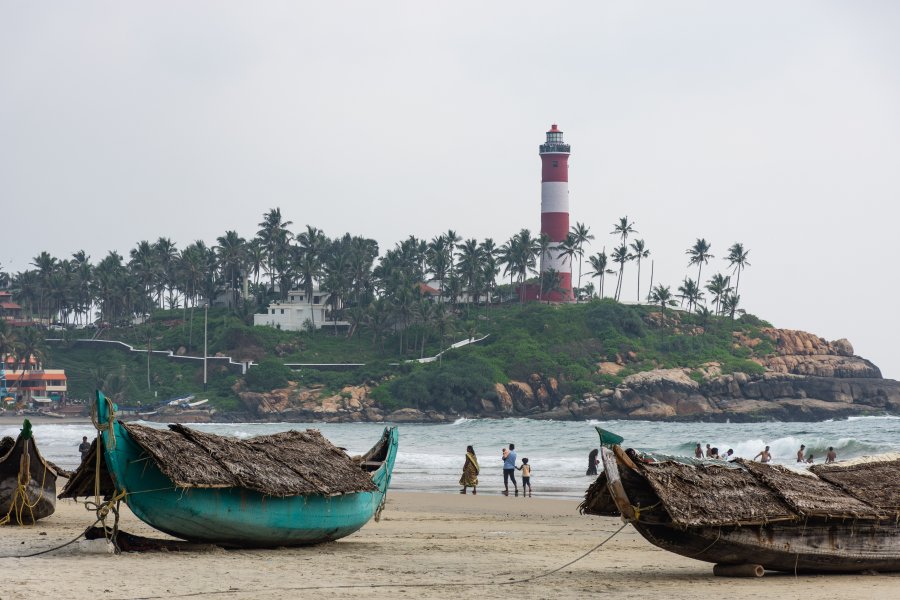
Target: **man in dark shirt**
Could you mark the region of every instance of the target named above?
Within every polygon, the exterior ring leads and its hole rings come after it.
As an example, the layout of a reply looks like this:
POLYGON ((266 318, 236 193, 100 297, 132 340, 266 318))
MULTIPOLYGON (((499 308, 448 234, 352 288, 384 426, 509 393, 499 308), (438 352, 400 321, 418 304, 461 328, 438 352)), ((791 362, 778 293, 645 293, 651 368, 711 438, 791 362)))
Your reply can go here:
POLYGON ((87 436, 83 436, 82 442, 79 446, 79 450, 81 454, 81 459, 83 463, 86 458, 91 448, 91 444, 88 440, 87 436))

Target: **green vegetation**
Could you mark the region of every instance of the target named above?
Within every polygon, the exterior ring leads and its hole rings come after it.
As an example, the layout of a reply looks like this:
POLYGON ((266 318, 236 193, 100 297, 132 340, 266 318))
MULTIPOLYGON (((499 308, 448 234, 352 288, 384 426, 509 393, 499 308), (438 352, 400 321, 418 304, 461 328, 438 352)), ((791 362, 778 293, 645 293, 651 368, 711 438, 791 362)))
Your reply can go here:
MULTIPOLYGON (((88 397, 96 385, 129 402, 151 402, 189 393, 204 393, 201 361, 181 365, 162 356, 106 350, 87 350, 71 343, 78 336, 123 341, 138 349, 202 356, 206 330, 208 354, 256 364, 241 383, 249 390, 265 391, 295 382, 335 392, 348 385, 369 383, 385 407, 411 406, 449 411, 476 410, 481 399, 493 396, 495 383, 527 379, 533 374, 557 378, 562 393, 584 394, 615 384, 630 373, 660 367, 696 367, 715 360, 727 371, 759 372, 761 368, 750 359, 773 350, 765 338, 752 349, 734 344, 732 332, 755 338, 762 323, 739 308, 737 290, 750 253, 739 242, 732 245, 724 259, 732 274, 715 273, 704 284, 703 271, 713 257, 712 244, 702 237, 686 250, 685 268, 696 268, 697 280, 686 277, 675 293, 659 282, 641 292, 642 262, 652 256, 634 221, 622 216, 613 226, 614 250, 588 255, 586 248, 595 237, 588 226, 578 222, 560 243, 522 229, 504 243, 464 238, 451 230, 428 241, 411 236, 382 253, 374 240, 348 234, 332 238, 310 225, 295 230, 276 207, 264 213, 255 235, 248 240, 229 229, 210 247, 201 239, 179 250, 171 239, 142 240, 124 257, 113 251, 94 264, 82 250, 63 260, 41 251, 30 269, 11 277, 0 271, 0 288, 9 289, 27 319, 45 328, 52 326, 64 340, 45 347, 38 328, 22 328, 16 334, 0 329, 0 353, 68 370, 71 396, 88 397), (299 333, 252 326, 253 316, 294 289, 303 290, 308 298, 320 289, 328 307, 326 321, 299 333), (576 304, 556 306, 525 301, 527 285, 541 296, 562 293, 560 272, 539 268, 550 257, 577 269, 576 304), (620 305, 625 265, 635 261, 637 299, 652 305, 620 305), (414 366, 410 360, 439 353, 457 340, 489 334, 485 342, 450 352, 434 363, 414 366), (364 363, 364 367, 338 371, 286 368, 291 363, 364 363), (598 362, 615 361, 625 366, 617 375, 598 374, 598 362), (607 275, 616 277, 613 299, 605 298, 607 275), (585 255, 588 269, 584 274, 599 283, 581 283, 585 255)), ((218 407, 239 408, 235 388, 240 377, 217 365, 208 372, 208 396, 218 407)))

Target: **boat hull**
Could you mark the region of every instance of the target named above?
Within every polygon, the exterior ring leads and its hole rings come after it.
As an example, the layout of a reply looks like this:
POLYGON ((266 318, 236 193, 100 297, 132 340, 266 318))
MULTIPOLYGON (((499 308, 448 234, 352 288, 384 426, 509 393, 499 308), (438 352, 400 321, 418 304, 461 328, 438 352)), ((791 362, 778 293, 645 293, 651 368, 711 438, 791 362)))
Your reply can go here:
MULTIPOLYGON (((235 547, 268 547, 306 545, 331 541, 352 534, 372 519, 382 504, 389 485, 398 445, 396 429, 386 429, 383 440, 388 446, 383 464, 371 474, 378 491, 350 493, 332 496, 312 495, 277 497, 242 488, 179 488, 168 478, 130 437, 126 429, 114 421, 110 430, 103 431, 107 466, 118 493, 125 491, 127 504, 136 516, 156 529, 185 540, 235 547)), ((101 408, 101 423, 107 420, 101 408)))
POLYGON ((11 448, 0 457, 0 524, 31 524, 54 513, 56 504, 56 485, 57 473, 39 454, 34 438, 29 435, 20 434, 11 448))
POLYGON ((678 527, 669 522, 657 511, 636 509, 637 505, 654 506, 646 497, 648 487, 634 487, 640 475, 631 468, 622 453, 603 448, 601 454, 610 496, 624 520, 630 522, 641 535, 651 543, 663 549, 686 557, 718 564, 758 564, 768 570, 801 573, 847 573, 865 571, 900 571, 900 525, 893 520, 867 521, 808 519, 804 522, 787 522, 737 526, 704 526, 678 527), (641 495, 643 502, 633 499, 641 495))
POLYGON ((900 530, 892 523, 869 523, 793 526, 774 524, 764 526, 726 527, 698 527, 682 530, 669 526, 638 523, 633 525, 643 537, 658 547, 686 557, 718 564, 759 564, 767 570, 802 573, 847 573, 865 571, 900 571, 900 530))

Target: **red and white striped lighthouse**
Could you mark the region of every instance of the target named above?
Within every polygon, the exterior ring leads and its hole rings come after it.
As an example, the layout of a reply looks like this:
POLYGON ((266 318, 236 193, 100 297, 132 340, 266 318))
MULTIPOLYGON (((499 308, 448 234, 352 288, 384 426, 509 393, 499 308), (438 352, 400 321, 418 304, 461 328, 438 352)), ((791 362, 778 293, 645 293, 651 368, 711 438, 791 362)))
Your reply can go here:
POLYGON ((540 146, 539 152, 542 160, 541 219, 541 233, 548 236, 554 248, 542 255, 540 269, 542 274, 552 269, 560 274, 560 288, 564 293, 544 291, 544 299, 559 301, 569 301, 574 299, 571 278, 571 262, 567 256, 559 256, 560 252, 555 247, 566 239, 569 229, 568 161, 571 147, 563 142, 563 133, 554 123, 546 134, 546 142, 540 146))

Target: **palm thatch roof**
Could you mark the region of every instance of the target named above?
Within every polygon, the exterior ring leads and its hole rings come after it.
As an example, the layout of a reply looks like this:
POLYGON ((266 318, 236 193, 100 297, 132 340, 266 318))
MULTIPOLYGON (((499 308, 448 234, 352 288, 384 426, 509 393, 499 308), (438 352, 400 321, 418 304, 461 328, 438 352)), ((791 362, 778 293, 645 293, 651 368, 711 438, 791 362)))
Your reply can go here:
MULTIPOLYGON (((88 454, 73 474, 68 475, 68 481, 58 496, 58 499, 94 496, 95 492, 95 473, 97 462, 97 447, 99 438, 95 438, 92 442, 88 454)), ((101 455, 99 479, 99 493, 102 498, 110 499, 115 492, 115 487, 108 470, 105 460, 101 455)), ((101 448, 104 446, 100 441, 101 448)))
POLYGON ((725 466, 713 465, 694 466, 675 462, 658 463, 638 463, 637 467, 656 493, 676 526, 758 524, 796 519, 797 515, 770 489, 760 484, 750 472, 725 466))
MULTIPOLYGON (((800 472, 781 466, 740 459, 727 464, 670 459, 658 462, 636 462, 621 473, 632 503, 659 502, 668 514, 672 524, 679 527, 703 526, 750 525, 779 521, 814 519, 843 519, 880 521, 900 516, 900 457, 893 456, 845 464, 811 466, 810 472, 800 472), (651 495, 644 490, 648 483, 651 495)), ((584 513, 606 516, 618 515, 604 473, 588 489, 579 509, 584 513)))
POLYGON ((754 475, 760 482, 771 490, 795 512, 802 517, 814 517, 850 519, 880 519, 885 517, 884 513, 867 503, 847 494, 844 490, 811 474, 800 473, 779 465, 764 464, 742 459, 737 461, 754 475))
POLYGON ((837 463, 816 465, 809 469, 820 478, 838 487, 848 494, 866 503, 895 514, 900 512, 900 459, 883 460, 876 457, 871 457, 865 461, 855 461, 850 464, 837 463))
POLYGON ((613 500, 607 485, 608 479, 605 472, 601 472, 594 482, 590 485, 585 494, 585 498, 578 507, 581 514, 587 514, 601 516, 619 516, 620 513, 613 500))
MULTIPOLYGON (((120 423, 131 438, 176 486, 186 488, 245 488, 270 496, 331 495, 378 490, 369 474, 347 454, 332 444, 316 430, 292 431, 245 439, 206 433, 175 424, 163 430, 132 423, 120 423)), ((93 494, 95 462, 88 457, 59 497, 71 497, 93 494)), ((114 490, 109 479, 109 490, 104 489, 104 493, 114 490)), ((96 441, 91 451, 95 451, 96 441)))

